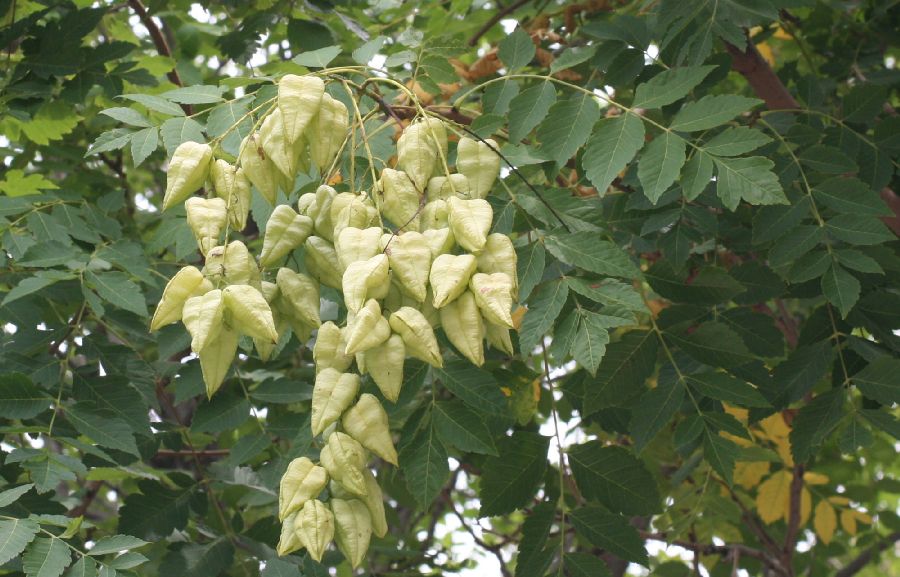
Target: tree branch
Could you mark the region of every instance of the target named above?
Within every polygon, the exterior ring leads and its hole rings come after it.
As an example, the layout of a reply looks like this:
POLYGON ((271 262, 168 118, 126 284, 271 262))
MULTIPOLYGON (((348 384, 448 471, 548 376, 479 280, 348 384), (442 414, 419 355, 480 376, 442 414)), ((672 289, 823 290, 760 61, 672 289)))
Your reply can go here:
POLYGON ((756 48, 748 37, 746 50, 742 50, 730 43, 726 43, 726 49, 732 57, 732 68, 745 77, 758 97, 764 100, 769 109, 792 109, 801 108, 799 104, 791 94, 756 48))
POLYGON ((804 469, 803 465, 796 464, 793 469, 793 476, 790 488, 790 495, 788 524, 783 547, 783 564, 790 570, 792 563, 793 554, 796 547, 796 541, 800 526, 801 494, 802 494, 804 469))
POLYGON ((874 555, 892 546, 900 540, 900 532, 894 532, 885 539, 862 553, 835 574, 835 577, 850 577, 864 568, 872 559, 874 555))
MULTIPOLYGON (((144 26, 146 27, 160 55, 168 57, 172 57, 170 46, 160 28, 149 14, 140 0, 128 0, 128 3, 139 17, 144 26)), ((167 72, 167 76, 172 83, 178 86, 184 86, 179 74, 175 68, 167 72)), ((187 115, 191 115, 193 112, 191 105, 183 104, 182 107, 187 115)))
POLYGON ((516 10, 529 2, 531 0, 519 0, 508 5, 497 12, 477 31, 473 35, 468 42, 468 46, 475 46, 478 42, 480 38, 502 19, 516 10))

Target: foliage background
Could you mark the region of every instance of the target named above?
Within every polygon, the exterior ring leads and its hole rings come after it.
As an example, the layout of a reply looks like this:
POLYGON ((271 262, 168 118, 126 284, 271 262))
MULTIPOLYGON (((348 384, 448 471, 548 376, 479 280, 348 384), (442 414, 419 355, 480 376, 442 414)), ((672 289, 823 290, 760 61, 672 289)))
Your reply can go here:
MULTIPOLYGON (((299 554, 277 561, 276 483, 290 458, 316 451, 307 421, 312 371, 310 349, 292 341, 266 365, 247 352, 220 395, 208 401, 183 328, 147 334, 148 314, 176 267, 200 259, 182 212, 159 213, 166 157, 182 140, 215 138, 250 108, 250 91, 272 91, 262 77, 371 61, 415 88, 430 110, 483 137, 494 135, 513 170, 494 191, 495 227, 516 237, 523 306, 515 359, 494 353, 483 370, 458 360, 435 372, 408 362, 404 394, 391 413, 401 453, 401 468, 379 467, 378 476, 389 498, 392 534, 373 545, 368 570, 373 575, 441 574, 500 565, 504 574, 620 575, 625 571, 663 575, 709 574, 880 575, 900 570, 890 555, 898 538, 896 456, 900 310, 897 207, 896 8, 892 2, 755 1, 751 2, 468 2, 209 2, 205 11, 187 2, 47 2, 1 1, 3 174, 0 178, 2 321, 0 415, 3 419, 0 572, 33 575, 259 575, 325 575, 326 569, 299 554), (494 562, 457 547, 461 536, 494 562)), ((368 131, 410 112, 395 90, 361 97, 363 112, 388 107, 368 131)), ((369 143, 382 163, 392 155, 391 130, 382 130, 369 143)), ((252 208, 257 232, 271 210, 258 200, 252 208)), ((336 552, 325 563, 350 575, 336 552)), ((318 184, 310 177, 287 202, 318 184)))

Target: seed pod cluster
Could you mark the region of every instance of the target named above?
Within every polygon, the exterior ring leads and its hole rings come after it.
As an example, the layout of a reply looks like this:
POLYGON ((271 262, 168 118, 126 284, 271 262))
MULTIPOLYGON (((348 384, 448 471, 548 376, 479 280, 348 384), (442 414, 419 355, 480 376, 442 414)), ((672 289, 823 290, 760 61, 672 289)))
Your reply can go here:
POLYGON ((241 241, 226 242, 229 230, 241 231, 247 221, 252 187, 274 205, 279 188, 290 196, 297 174, 314 168, 325 180, 347 138, 349 124, 346 106, 326 93, 319 77, 287 75, 279 81, 276 103, 243 142, 236 164, 213 158, 213 148, 189 142, 179 147, 171 163, 165 209, 186 201, 188 222, 206 259, 204 268, 184 267, 167 285, 150 326, 154 330, 181 319, 191 336, 191 348, 199 356, 209 396, 219 388, 230 368, 241 334, 251 338, 261 359, 268 360, 289 329, 303 343, 316 332, 312 355, 317 368, 311 406, 311 434, 322 439, 318 464, 303 456, 292 461, 281 479, 278 512, 283 528, 277 551, 281 556, 303 548, 318 561, 333 540, 354 568, 363 562, 372 535, 385 536, 387 525, 381 490, 369 466, 371 455, 396 466, 398 462, 387 413, 378 396, 364 391, 366 374, 387 401, 396 402, 401 394, 405 361, 409 356, 439 368, 445 363, 435 331, 441 330, 459 354, 478 366, 485 362, 484 343, 512 355, 510 310, 517 296, 516 254, 508 236, 490 232, 494 213, 486 198, 500 171, 494 142, 459 139, 455 174, 449 172, 447 127, 441 119, 428 118, 411 123, 397 141, 397 165, 384 168, 372 192, 339 192, 327 184, 300 196, 296 205, 277 205, 265 225, 258 262, 241 241), (346 322, 321 322, 319 292, 322 285, 340 291, 346 311, 346 322), (285 266, 285 259, 302 247, 303 273, 285 266), (209 199, 190 196, 209 179, 212 185, 209 199))

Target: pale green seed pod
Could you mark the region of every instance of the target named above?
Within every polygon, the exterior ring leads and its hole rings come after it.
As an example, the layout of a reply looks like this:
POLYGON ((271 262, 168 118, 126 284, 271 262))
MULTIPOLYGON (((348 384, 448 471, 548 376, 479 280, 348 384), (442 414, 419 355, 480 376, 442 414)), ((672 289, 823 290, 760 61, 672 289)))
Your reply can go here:
POLYGON ((448 338, 461 354, 477 366, 483 365, 484 359, 483 339, 485 338, 485 331, 483 319, 472 294, 468 290, 460 295, 457 299, 440 309, 441 325, 448 338))
POLYGON ((224 281, 229 284, 247 284, 255 287, 259 286, 260 279, 259 270, 254 259, 242 241, 233 241, 226 246, 220 246, 212 248, 207 255, 206 262, 204 268, 204 274, 214 282, 224 281))
POLYGON ((357 496, 349 492, 338 483, 332 480, 329 485, 329 490, 333 497, 346 500, 355 498, 361 500, 366 506, 370 514, 374 534, 380 538, 386 535, 388 528, 385 512, 383 494, 375 476, 366 467, 362 471, 365 481, 367 489, 367 494, 363 497, 357 496))
POLYGON ((485 321, 485 333, 486 339, 491 346, 509 355, 515 354, 510 335, 510 329, 485 321))
POLYGON ((183 308, 182 319, 185 326, 192 338, 191 347, 194 352, 201 352, 222 330, 224 323, 225 304, 222 290, 214 289, 202 295, 187 299, 183 308))
POLYGON ((426 203, 422 209, 420 219, 420 227, 422 231, 437 229, 445 229, 449 227, 449 208, 446 200, 440 199, 436 199, 426 203))
POLYGON ((316 200, 316 194, 313 192, 308 192, 300 196, 297 203, 297 209, 298 213, 309 217, 314 220, 318 214, 319 209, 316 200))
POLYGON ((391 314, 389 321, 392 331, 402 338, 407 354, 437 367, 443 367, 443 362, 438 343, 432 327, 423 313, 414 307, 403 307, 391 314))
POLYGON ((227 207, 225 201, 219 197, 207 199, 196 197, 191 197, 185 201, 187 222, 197 240, 200 251, 204 256, 214 247, 218 244, 219 236, 225 227, 227 219, 227 207))
POLYGON ((378 299, 377 289, 389 288, 389 260, 385 254, 378 254, 364 261, 350 263, 343 275, 342 284, 345 303, 348 309, 353 312, 359 311, 369 297, 378 299))
POLYGON ((334 243, 334 227, 331 218, 331 213, 330 209, 334 200, 337 196, 337 193, 333 187, 326 185, 320 185, 316 191, 316 205, 318 212, 314 220, 316 233, 330 242, 334 243))
POLYGON ((166 210, 182 202, 203 186, 209 174, 212 157, 212 149, 208 144, 185 141, 177 147, 169 164, 167 172, 167 184, 163 202, 163 210, 166 210))
POLYGON ((311 420, 311 428, 314 436, 321 434, 328 426, 337 421, 345 410, 351 406, 359 390, 360 379, 358 375, 350 373, 341 373, 334 369, 327 368, 317 374, 313 390, 311 420))
POLYGON ((328 546, 334 538, 334 515, 328 507, 316 498, 306 502, 295 518, 294 527, 299 539, 310 555, 315 561, 319 562, 328 546))
POLYGON ((418 190, 423 192, 435 168, 440 162, 439 151, 443 142, 444 156, 446 156, 446 131, 442 123, 422 121, 412 123, 406 127, 397 142, 397 166, 408 174, 418 190))
POLYGON ((455 239, 450 228, 442 228, 440 229, 434 229, 426 230, 422 233, 423 237, 431 252, 433 259, 440 255, 449 253, 455 247, 455 239))
POLYGON ((452 230, 457 243, 463 248, 477 255, 482 252, 491 226, 493 215, 492 208, 487 201, 481 199, 463 200, 452 196, 448 201, 449 226, 452 230))
POLYGON ((242 143, 239 161, 241 167, 249 180, 272 206, 276 203, 279 184, 279 172, 268 156, 261 143, 260 135, 254 133, 247 136, 242 143))
POLYGON ((267 222, 260 259, 260 265, 266 268, 273 266, 303 244, 313 231, 313 220, 306 216, 298 214, 289 205, 280 205, 275 208, 267 222))
POLYGON ((512 281, 514 299, 518 297, 517 268, 517 255, 512 242, 507 235, 499 233, 491 233, 487 238, 483 250, 477 257, 477 268, 479 272, 490 274, 495 273, 505 273, 512 281))
POLYGON ((316 76, 300 76, 289 74, 281 78, 278 83, 278 94, 277 105, 283 117, 284 128, 288 141, 292 143, 298 141, 320 110, 325 88, 323 80, 316 76))
POLYGON ((328 436, 326 443, 321 452, 320 457, 321 464, 325 467, 331 477, 339 483, 348 491, 355 495, 362 496, 367 495, 367 485, 363 472, 367 459, 364 448, 355 440, 345 433, 335 432, 328 436))
MULTIPOLYGON (((277 331, 279 339, 288 325, 287 321, 282 317, 284 316, 278 309, 277 304, 280 290, 279 292, 277 285, 263 280, 260 284, 260 291, 263 296, 270 307, 277 331)), ((259 356, 264 362, 269 360, 277 344, 265 339, 254 338, 253 342, 259 356)))
POLYGON ((299 143, 302 147, 306 142, 302 139, 295 141, 289 140, 286 133, 284 120, 281 111, 276 108, 263 120, 259 131, 261 146, 274 166, 278 169, 283 179, 279 179, 282 183, 282 187, 288 193, 290 192, 284 183, 288 181, 293 182, 298 168, 299 150, 295 150, 295 143, 299 143))
POLYGON ((319 112, 312 122, 314 138, 310 138, 310 155, 314 164, 323 176, 330 167, 341 146, 347 135, 349 124, 349 118, 346 106, 326 93, 323 96, 319 112))
POLYGON ((394 334, 378 345, 367 349, 362 355, 364 360, 362 364, 385 397, 392 402, 397 401, 403 382, 403 369, 406 351, 402 338, 398 335, 394 334))
POLYGON ((464 174, 455 173, 448 176, 436 176, 431 178, 428 183, 426 190, 427 201, 431 202, 437 200, 446 200, 453 196, 465 199, 469 198, 470 194, 468 180, 464 174))
POLYGON ((500 157, 494 150, 499 149, 496 142, 490 139, 480 142, 464 137, 458 142, 456 170, 468 178, 471 199, 483 199, 487 197, 500 171, 500 157))
POLYGON ((279 556, 284 556, 299 550, 304 547, 297 530, 296 523, 298 516, 298 512, 288 516, 282 521, 282 525, 280 537, 276 550, 279 556))
POLYGON ((345 431, 367 449, 391 464, 398 466, 398 456, 391 437, 388 416, 378 399, 373 395, 364 392, 360 397, 356 404, 344 413, 341 421, 345 431))
POLYGON ((329 241, 317 236, 309 236, 305 243, 305 262, 307 270, 321 283, 340 290, 342 283, 342 272, 341 265, 334 247, 329 241))
POLYGON ((513 323, 510 312, 512 307, 512 280, 504 273, 495 273, 491 274, 475 273, 470 280, 469 287, 481 312, 486 320, 494 324, 508 328, 513 328, 513 323))
POLYGON ((353 569, 359 568, 366 556, 372 533, 372 520, 366 504, 362 501, 357 499, 348 500, 338 499, 332 499, 330 503, 335 519, 335 538, 339 549, 350 562, 353 569))
POLYGON ((397 229, 406 231, 410 230, 419 231, 419 220, 418 215, 420 204, 421 196, 412 180, 405 172, 386 168, 382 172, 379 184, 381 203, 381 213, 393 223, 397 229))
POLYGON ((345 336, 347 344, 345 351, 346 355, 352 355, 380 345, 390 337, 391 331, 387 320, 382 316, 380 306, 376 300, 370 298, 353 318, 351 323, 348 318, 348 332, 345 336))
POLYGON ((427 290, 428 277, 432 260, 432 254, 424 236, 420 232, 410 231, 388 239, 383 251, 387 254, 394 276, 401 288, 420 302, 424 301, 427 290))
POLYGON ((316 371, 320 372, 327 368, 332 368, 340 372, 346 371, 353 362, 353 355, 345 355, 346 344, 341 329, 334 323, 329 321, 320 325, 313 349, 313 357, 316 367, 316 371))
POLYGON ((317 327, 321 326, 320 313, 321 302, 320 304, 319 284, 310 277, 287 268, 280 268, 276 276, 276 281, 280 295, 279 300, 282 307, 289 316, 302 322, 307 326, 317 327))
POLYGON ((382 233, 381 227, 371 227, 363 229, 348 227, 342 229, 335 242, 335 249, 344 271, 352 262, 365 261, 375 256, 380 252, 379 243, 382 233))
POLYGON ((222 326, 218 332, 198 354, 199 360, 208 398, 211 398, 220 387, 230 368, 237 350, 239 336, 237 332, 226 326, 222 326))
POLYGON ((182 319, 182 311, 186 302, 190 297, 199 296, 213 289, 212 285, 197 268, 189 265, 182 268, 168 282, 163 292, 162 296, 150 323, 150 330, 154 331, 164 326, 177 322, 182 319))
POLYGON ((273 343, 277 343, 278 335, 270 307, 259 290, 249 285, 230 285, 222 290, 224 304, 231 317, 234 327, 240 332, 253 338, 268 340, 273 343))
POLYGON ((241 231, 245 228, 250 209, 251 189, 250 182, 242 168, 238 168, 219 158, 211 166, 211 178, 217 196, 226 201, 228 215, 230 226, 234 231, 241 231))
POLYGON ((457 255, 443 254, 434 259, 429 276, 429 280, 433 293, 433 306, 439 309, 451 302, 466 290, 469 280, 476 269, 476 258, 471 254, 457 255))
POLYGON ((324 489, 328 482, 328 474, 324 468, 315 464, 305 456, 291 460, 286 471, 280 480, 279 497, 279 520, 284 521, 286 517, 300 510, 306 502, 317 497, 324 489))

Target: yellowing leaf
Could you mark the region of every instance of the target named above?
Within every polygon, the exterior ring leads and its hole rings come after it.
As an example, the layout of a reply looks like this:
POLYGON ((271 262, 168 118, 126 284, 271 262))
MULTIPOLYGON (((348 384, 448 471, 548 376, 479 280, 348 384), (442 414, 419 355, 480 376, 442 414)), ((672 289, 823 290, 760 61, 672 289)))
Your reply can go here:
POLYGON ((812 500, 810 491, 804 487, 801 491, 800 500, 800 527, 805 526, 809 519, 812 508, 812 500))
POLYGON ((830 480, 828 476, 823 474, 808 471, 804 473, 804 480, 807 485, 820 485, 827 484, 830 480))
POLYGON ((749 410, 743 408, 737 407, 727 404, 723 404, 724 411, 732 416, 739 421, 743 423, 747 423, 749 414, 749 410))
POLYGON ((834 508, 825 500, 820 500, 815 509, 814 524, 814 528, 816 533, 823 543, 827 544, 831 542, 837 526, 837 517, 834 508))
POLYGON ((790 430, 785 422, 783 417, 779 412, 764 419, 759 423, 767 438, 773 440, 778 437, 785 437, 789 434, 790 430))
POLYGON ((789 504, 789 494, 792 477, 791 473, 785 469, 776 473, 760 485, 756 500, 756 506, 760 517, 766 524, 770 524, 784 517, 785 513, 789 504))
POLYGON ((853 510, 846 509, 841 511, 840 519, 842 528, 851 535, 856 535, 857 530, 856 519, 853 510))
POLYGON ((729 440, 742 447, 749 447, 754 445, 753 441, 750 440, 743 437, 740 437, 724 431, 720 431, 719 434, 722 437, 729 440))
POLYGON ((867 524, 872 524, 872 517, 866 513, 861 511, 853 510, 852 512, 857 521, 867 524))
POLYGON ((836 505, 848 505, 850 501, 848 498, 840 496, 832 496, 828 498, 829 502, 830 502, 836 505))
POLYGON ((770 462, 736 462, 733 477, 735 483, 744 488, 749 489, 758 485, 762 478, 766 476, 770 470, 770 462))

